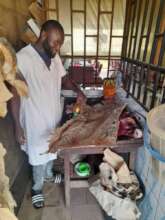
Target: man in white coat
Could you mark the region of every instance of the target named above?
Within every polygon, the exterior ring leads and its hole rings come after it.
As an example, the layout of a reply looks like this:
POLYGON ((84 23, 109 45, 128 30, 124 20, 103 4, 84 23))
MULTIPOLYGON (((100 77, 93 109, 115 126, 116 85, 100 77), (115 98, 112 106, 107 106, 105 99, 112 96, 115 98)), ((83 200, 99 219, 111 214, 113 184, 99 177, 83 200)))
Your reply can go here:
POLYGON ((50 136, 60 121, 62 112, 61 108, 60 99, 61 85, 63 84, 68 86, 78 93, 78 99, 83 100, 85 97, 79 88, 65 75, 65 71, 58 53, 64 41, 64 32, 63 28, 59 22, 54 20, 48 20, 42 25, 41 30, 40 37, 34 45, 30 44, 19 51, 17 54, 18 69, 22 72, 18 74, 18 78, 24 79, 28 85, 29 93, 29 97, 20 99, 13 87, 14 98, 11 101, 11 109, 15 124, 15 131, 17 140, 20 144, 22 149, 28 154, 29 162, 32 166, 33 174, 32 199, 32 203, 35 208, 40 208, 44 206, 44 197, 42 193, 43 184, 45 179, 52 179, 54 178, 52 170, 53 161, 58 156, 55 154, 44 154, 48 149, 50 136))

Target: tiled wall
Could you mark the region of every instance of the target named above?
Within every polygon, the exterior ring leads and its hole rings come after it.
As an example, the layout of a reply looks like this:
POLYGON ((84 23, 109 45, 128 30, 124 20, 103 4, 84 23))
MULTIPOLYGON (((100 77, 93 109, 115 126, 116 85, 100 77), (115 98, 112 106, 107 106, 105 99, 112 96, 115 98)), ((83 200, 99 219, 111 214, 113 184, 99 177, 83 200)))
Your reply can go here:
MULTIPOLYGON (((137 174, 143 183, 145 188, 145 195, 142 201, 139 202, 139 208, 142 214, 141 219, 142 220, 165 220, 165 184, 161 184, 158 179, 154 176, 152 172, 151 161, 151 156, 149 152, 142 146, 138 151, 136 162, 135 170, 137 174)), ((119 90, 119 94, 122 99, 127 102, 131 109, 139 112, 143 114, 144 115, 146 114, 144 110, 132 99, 131 98, 127 99, 126 100, 126 95, 123 90, 119 90)))

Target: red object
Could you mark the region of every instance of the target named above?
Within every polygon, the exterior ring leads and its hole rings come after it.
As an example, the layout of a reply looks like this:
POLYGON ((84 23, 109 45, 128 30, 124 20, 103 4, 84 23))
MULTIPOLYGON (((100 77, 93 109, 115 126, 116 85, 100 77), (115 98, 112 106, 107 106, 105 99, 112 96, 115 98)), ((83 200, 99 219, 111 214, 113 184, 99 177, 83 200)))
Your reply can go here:
POLYGON ((120 118, 119 125, 118 133, 118 137, 124 136, 127 137, 132 137, 132 139, 135 135, 135 131, 138 127, 138 126, 134 117, 135 116, 129 116, 131 115, 127 112, 123 112, 123 113, 120 118))
POLYGON ((90 67, 86 66, 86 67, 74 65, 73 67, 69 67, 68 71, 71 78, 75 83, 80 84, 84 83, 85 85, 96 84, 94 83, 102 84, 102 80, 99 76, 99 72, 96 72, 94 68, 92 67, 94 66, 88 66, 90 67))

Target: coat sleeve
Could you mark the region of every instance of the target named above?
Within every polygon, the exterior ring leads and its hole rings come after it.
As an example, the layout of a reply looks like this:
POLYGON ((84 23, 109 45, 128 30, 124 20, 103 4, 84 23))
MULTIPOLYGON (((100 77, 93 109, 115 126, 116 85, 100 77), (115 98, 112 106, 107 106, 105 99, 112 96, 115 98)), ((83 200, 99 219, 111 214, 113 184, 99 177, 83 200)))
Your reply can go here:
POLYGON ((57 54, 55 58, 57 63, 58 63, 59 71, 59 75, 60 73, 61 78, 66 75, 66 72, 61 60, 60 56, 57 54))

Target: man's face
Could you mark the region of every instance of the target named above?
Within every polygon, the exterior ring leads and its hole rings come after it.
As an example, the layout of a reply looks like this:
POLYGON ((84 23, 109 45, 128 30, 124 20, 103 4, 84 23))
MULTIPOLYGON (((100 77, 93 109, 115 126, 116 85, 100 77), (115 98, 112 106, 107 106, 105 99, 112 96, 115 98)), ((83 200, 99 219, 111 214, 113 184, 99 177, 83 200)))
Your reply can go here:
POLYGON ((46 34, 46 38, 43 42, 43 47, 45 51, 50 58, 53 58, 56 54, 57 53, 59 52, 62 45, 64 41, 64 33, 62 31, 55 29, 53 29, 49 31, 46 34))

